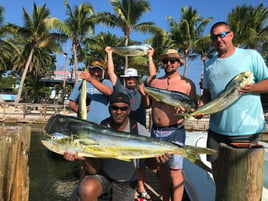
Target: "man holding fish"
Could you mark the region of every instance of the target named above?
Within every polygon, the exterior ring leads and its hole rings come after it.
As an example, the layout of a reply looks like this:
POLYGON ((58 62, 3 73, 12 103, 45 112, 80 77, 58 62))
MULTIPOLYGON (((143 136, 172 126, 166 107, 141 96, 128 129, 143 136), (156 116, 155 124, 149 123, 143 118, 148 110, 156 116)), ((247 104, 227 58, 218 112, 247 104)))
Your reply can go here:
MULTIPOLYGON (((146 110, 143 102, 144 96, 139 92, 138 87, 138 80, 139 78, 137 70, 133 68, 129 68, 125 70, 124 75, 120 76, 124 78, 124 81, 125 85, 122 84, 116 74, 114 68, 114 64, 112 55, 113 51, 112 47, 106 46, 105 50, 107 54, 107 72, 111 82, 112 82, 113 88, 114 93, 118 92, 122 92, 126 94, 127 94, 130 99, 131 105, 130 104, 131 110, 130 117, 134 119, 138 122, 142 124, 144 126, 146 126, 146 110)), ((145 170, 146 170, 143 161, 140 161, 141 167, 137 169, 138 179, 138 187, 137 191, 140 197, 149 200, 150 198, 149 194, 146 191, 145 186, 144 188, 145 170)))
MULTIPOLYGON (((82 79, 87 80, 86 84, 87 107, 87 118, 88 120, 93 122, 98 123, 105 118, 109 116, 108 105, 109 101, 109 97, 113 92, 111 81, 107 79, 103 79, 104 75, 104 71, 102 67, 100 66, 91 66, 88 68, 90 72, 81 72, 80 77, 82 79)), ((69 98, 70 102, 69 103, 70 108, 79 115, 79 98, 81 94, 81 83, 78 83, 74 88, 69 98)))
MULTIPOLYGON (((159 57, 162 62, 165 73, 161 78, 156 78, 156 69, 152 58, 155 49, 151 48, 148 53, 149 63, 149 71, 150 75, 147 79, 147 83, 152 87, 162 89, 184 93, 196 102, 197 100, 196 91, 194 83, 189 79, 180 75, 178 68, 184 64, 184 62, 180 55, 176 50, 172 49, 167 50, 164 54, 159 57)), ((171 142, 175 142, 180 145, 184 145, 185 141, 185 131, 182 123, 184 119, 181 115, 173 115, 178 112, 184 112, 184 108, 176 108, 173 106, 168 105, 153 98, 147 98, 147 105, 152 107, 152 118, 153 124, 151 132, 152 137, 171 142)), ((182 173, 183 157, 178 154, 173 154, 167 163, 162 164, 157 170, 160 182, 160 187, 163 194, 163 201, 168 201, 172 198, 172 201, 181 201, 182 199, 184 188, 184 181, 182 173)))
MULTIPOLYGON (((218 54, 211 59, 206 64, 202 86, 204 90, 200 102, 200 106, 201 106, 217 99, 218 98, 221 102, 221 93, 225 90, 231 90, 231 87, 228 88, 228 84, 233 77, 244 72, 250 72, 253 77, 253 82, 237 89, 239 93, 235 93, 231 96, 237 96, 243 94, 237 101, 221 111, 211 114, 209 126, 207 146, 217 150, 219 149, 219 143, 244 142, 253 142, 257 140, 258 134, 265 129, 265 122, 264 115, 260 98, 260 93, 268 93, 268 70, 264 61, 260 54, 254 50, 237 48, 233 45, 232 41, 234 34, 227 23, 223 22, 217 22, 211 27, 210 34, 212 44, 215 48, 218 54), (225 89, 226 85, 228 89, 225 89)), ((220 172, 220 167, 217 167, 217 156, 208 156, 208 160, 212 163, 213 175, 216 182, 217 180, 217 172, 220 172)), ((198 117, 202 116, 202 111, 200 115, 196 114, 195 116, 198 117)), ((227 98, 225 102, 229 101, 227 98)))
MULTIPOLYGON (((136 173, 135 164, 133 160, 125 161, 112 158, 85 158, 73 153, 65 151, 64 158, 71 161, 76 160, 74 159, 86 160, 87 168, 89 175, 83 178, 80 185, 79 194, 81 201, 94 201, 98 198, 102 196, 106 196, 106 200, 109 195, 108 200, 129 201, 133 201, 137 182, 137 178, 136 173)), ((102 123, 111 128, 118 131, 123 131, 129 133, 131 129, 131 123, 129 118, 130 110, 130 99, 126 94, 119 92, 120 93, 115 93, 111 96, 110 101, 109 111, 111 116, 107 119, 105 119, 102 123)), ((137 126, 138 135, 150 136, 147 129, 142 125, 137 122, 136 126, 137 126)), ((156 160, 159 162, 164 162, 168 159, 169 155, 168 154, 157 157, 156 160)))

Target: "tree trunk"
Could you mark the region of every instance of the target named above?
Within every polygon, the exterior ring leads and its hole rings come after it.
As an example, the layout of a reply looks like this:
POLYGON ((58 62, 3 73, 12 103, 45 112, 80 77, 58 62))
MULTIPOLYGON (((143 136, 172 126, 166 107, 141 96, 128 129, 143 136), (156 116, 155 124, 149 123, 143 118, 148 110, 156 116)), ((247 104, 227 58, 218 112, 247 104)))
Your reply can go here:
POLYGON ((23 74, 21 78, 20 84, 17 96, 15 101, 15 105, 17 105, 19 103, 21 96, 24 84, 25 79, 29 68, 30 64, 31 63, 34 51, 34 48, 32 48, 30 53, 26 64, 25 67, 23 74))

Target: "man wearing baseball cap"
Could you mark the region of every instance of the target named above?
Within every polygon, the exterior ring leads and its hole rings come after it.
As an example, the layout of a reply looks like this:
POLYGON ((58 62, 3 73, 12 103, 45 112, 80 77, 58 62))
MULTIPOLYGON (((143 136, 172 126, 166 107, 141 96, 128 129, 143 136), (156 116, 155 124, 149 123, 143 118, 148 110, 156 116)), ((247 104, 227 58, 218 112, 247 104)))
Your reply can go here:
MULTIPOLYGON (((102 67, 97 65, 93 65, 95 66, 89 66, 88 69, 89 72, 81 72, 80 74, 80 78, 86 80, 87 96, 87 105, 88 111, 87 116, 87 120, 97 123, 100 123, 100 121, 109 116, 108 106, 109 104, 109 96, 113 94, 112 83, 107 79, 103 79, 104 75, 104 71, 102 67)), ((79 82, 74 88, 69 98, 70 102, 69 103, 70 108, 75 112, 79 114, 79 100, 81 89, 80 91, 81 86, 81 82, 79 82)))
MULTIPOLYGON (((99 197, 102 198, 112 197, 108 200, 128 201, 133 201, 134 199, 136 186, 137 186, 136 164, 136 160, 129 161, 125 161, 112 158, 92 159, 94 158, 84 158, 80 157, 73 153, 65 152, 64 157, 66 159, 72 161, 76 159, 80 159, 84 161, 87 165, 87 170, 89 174, 83 178, 80 184, 79 191, 80 201, 93 200, 97 200, 99 197)), ((101 124, 115 130, 122 131, 136 135, 141 135, 149 137, 149 133, 147 129, 142 125, 136 121, 129 118, 130 110, 130 101, 129 97, 124 93, 120 92, 118 93, 114 93, 110 98, 110 103, 109 107, 110 117, 102 121, 101 124)))
MULTIPOLYGON (((125 70, 123 75, 120 75, 120 77, 124 78, 125 85, 121 83, 114 70, 114 66, 111 47, 106 47, 105 50, 107 54, 108 58, 107 71, 109 78, 113 85, 113 89, 114 93, 118 92, 122 92, 128 95, 130 99, 130 103, 131 110, 130 117, 134 119, 138 122, 145 126, 146 126, 146 109, 143 102, 144 97, 139 91, 138 87, 141 87, 137 85, 139 77, 137 70, 133 68, 129 68, 125 70)), ((139 179, 138 184, 138 192, 143 198, 150 199, 150 197, 146 192, 144 185, 145 170, 145 166, 141 163, 142 164, 141 166, 138 170, 138 175, 139 179)))

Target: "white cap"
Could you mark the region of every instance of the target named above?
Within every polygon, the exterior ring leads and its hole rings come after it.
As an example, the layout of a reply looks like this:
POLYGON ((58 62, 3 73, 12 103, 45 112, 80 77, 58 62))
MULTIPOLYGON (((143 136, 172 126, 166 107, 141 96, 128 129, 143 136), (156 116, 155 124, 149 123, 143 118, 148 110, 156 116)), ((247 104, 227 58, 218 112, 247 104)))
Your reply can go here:
POLYGON ((132 68, 129 68, 125 70, 124 75, 119 76, 121 77, 138 77, 138 73, 136 69, 132 68))

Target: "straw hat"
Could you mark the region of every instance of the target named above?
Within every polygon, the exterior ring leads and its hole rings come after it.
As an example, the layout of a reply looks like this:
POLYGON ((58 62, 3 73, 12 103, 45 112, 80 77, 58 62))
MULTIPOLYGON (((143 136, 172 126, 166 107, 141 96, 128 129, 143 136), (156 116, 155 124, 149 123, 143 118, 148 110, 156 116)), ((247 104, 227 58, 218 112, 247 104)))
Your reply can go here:
POLYGON ((180 55, 177 51, 178 50, 172 49, 168 49, 165 53, 160 56, 160 60, 167 59, 175 58, 178 59, 182 66, 184 64, 184 60, 182 59, 180 55))

